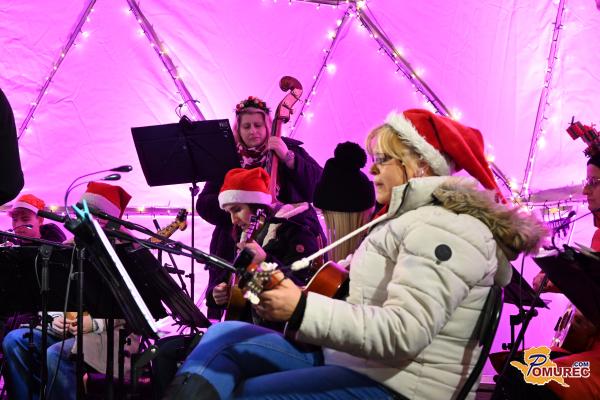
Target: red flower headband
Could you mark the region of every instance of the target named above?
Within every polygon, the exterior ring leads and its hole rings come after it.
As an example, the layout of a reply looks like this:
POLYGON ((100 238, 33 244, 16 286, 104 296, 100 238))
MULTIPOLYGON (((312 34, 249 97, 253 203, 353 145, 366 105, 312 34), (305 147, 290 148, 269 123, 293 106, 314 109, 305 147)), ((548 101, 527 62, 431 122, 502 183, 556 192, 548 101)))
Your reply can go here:
POLYGON ((267 106, 265 102, 259 98, 254 96, 249 96, 248 98, 239 102, 236 106, 236 115, 238 115, 248 108, 254 108, 259 109, 263 111, 267 114, 269 114, 270 110, 267 106))

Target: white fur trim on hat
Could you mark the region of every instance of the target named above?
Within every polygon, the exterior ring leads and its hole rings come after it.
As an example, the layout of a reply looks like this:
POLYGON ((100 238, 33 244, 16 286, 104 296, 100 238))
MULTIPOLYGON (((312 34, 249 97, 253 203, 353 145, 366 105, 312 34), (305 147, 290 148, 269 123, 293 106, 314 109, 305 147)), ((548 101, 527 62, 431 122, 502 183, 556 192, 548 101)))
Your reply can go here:
POLYGON ((37 212, 41 209, 39 209, 35 206, 29 203, 21 201, 17 201, 13 203, 12 209, 11 211, 17 208, 22 208, 27 209, 37 214, 37 212))
POLYGON ((218 197, 220 207, 223 209, 224 205, 233 203, 256 204, 271 205, 272 201, 272 197, 270 193, 266 193, 261 191, 230 190, 229 190, 225 190, 220 193, 218 197))
POLYGON ((413 147, 423 158, 437 175, 446 176, 451 174, 451 167, 446 158, 419 133, 411 121, 405 117, 403 113, 391 112, 386 118, 385 123, 391 126, 399 135, 403 139, 410 143, 413 147))
POLYGON ((82 196, 80 201, 86 200, 88 207, 104 212, 112 216, 117 218, 121 215, 121 211, 119 207, 107 199, 107 198, 100 195, 88 192, 84 192, 82 196))

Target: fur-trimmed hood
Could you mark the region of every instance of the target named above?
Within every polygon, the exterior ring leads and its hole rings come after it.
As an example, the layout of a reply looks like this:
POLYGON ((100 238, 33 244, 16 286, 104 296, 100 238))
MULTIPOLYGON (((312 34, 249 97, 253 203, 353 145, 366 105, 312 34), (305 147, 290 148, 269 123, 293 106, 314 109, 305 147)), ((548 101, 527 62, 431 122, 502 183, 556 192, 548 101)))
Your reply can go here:
MULTIPOLYGON (((447 176, 435 177, 413 178, 406 184, 394 188, 390 205, 387 215, 391 218, 410 210, 432 203, 438 205, 458 214, 466 214, 478 219, 490 229, 498 246, 498 261, 500 265, 507 264, 509 260, 515 260, 520 253, 530 254, 536 252, 547 234, 547 230, 541 222, 532 215, 496 202, 492 191, 477 190, 477 181, 471 178, 447 176)), ((509 275, 501 277, 499 281, 504 284, 506 279, 511 279, 509 275)))

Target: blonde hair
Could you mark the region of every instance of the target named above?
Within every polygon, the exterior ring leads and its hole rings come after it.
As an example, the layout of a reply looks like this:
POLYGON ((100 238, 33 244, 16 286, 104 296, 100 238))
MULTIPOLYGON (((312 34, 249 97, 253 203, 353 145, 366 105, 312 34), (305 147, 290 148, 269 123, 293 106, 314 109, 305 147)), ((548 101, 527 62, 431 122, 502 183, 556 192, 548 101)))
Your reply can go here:
MULTIPOLYGON (((366 210, 357 212, 346 212, 322 210, 326 225, 326 233, 329 244, 369 222, 373 209, 371 208, 366 210)), ((327 253, 330 261, 339 261, 344 259, 350 254, 354 253, 366 235, 366 231, 357 235, 341 244, 327 253)))
POLYGON ((398 134, 394 128, 387 124, 383 124, 370 132, 366 140, 366 147, 368 154, 373 155, 376 153, 382 153, 394 159, 399 161, 406 167, 414 172, 422 170, 424 175, 436 175, 429 164, 415 148, 398 134))

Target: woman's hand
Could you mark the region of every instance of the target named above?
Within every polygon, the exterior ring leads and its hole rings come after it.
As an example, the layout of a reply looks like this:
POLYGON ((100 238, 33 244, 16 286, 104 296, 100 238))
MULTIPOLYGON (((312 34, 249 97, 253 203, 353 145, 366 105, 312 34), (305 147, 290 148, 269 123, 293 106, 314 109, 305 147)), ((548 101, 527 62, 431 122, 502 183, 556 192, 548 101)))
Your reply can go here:
POLYGON ((239 243, 238 242, 237 246, 240 250, 245 248, 248 249, 254 253, 254 257, 252 261, 254 264, 258 264, 266 260, 266 253, 260 245, 254 241, 249 241, 251 242, 239 243))
POLYGON ((291 317, 301 297, 301 289, 295 285, 293 281, 285 277, 281 271, 275 271, 273 275, 273 280, 279 283, 272 289, 263 292, 259 295, 260 300, 259 304, 254 307, 256 312, 260 317, 270 321, 288 321, 291 317))
POLYGON ((59 332, 63 332, 63 328, 66 333, 70 332, 69 331, 69 325, 75 321, 74 319, 70 319, 64 320, 66 319, 62 316, 58 316, 52 319, 52 328, 59 332))
MULTIPOLYGON (((91 317, 89 314, 85 314, 82 319, 83 323, 83 333, 89 333, 93 331, 93 322, 91 317)), ((77 321, 76 319, 72 320, 67 319, 67 322, 72 321, 68 326, 68 330, 72 335, 76 335, 77 333, 77 321)))
POLYGON ((212 291, 212 295, 214 300, 217 305, 223 305, 227 303, 229 299, 229 287, 227 283, 223 282, 214 287, 212 291))
POLYGON ((285 158, 289 149, 285 143, 281 138, 282 137, 270 136, 267 143, 266 149, 271 150, 275 153, 278 158, 285 161, 285 158))

